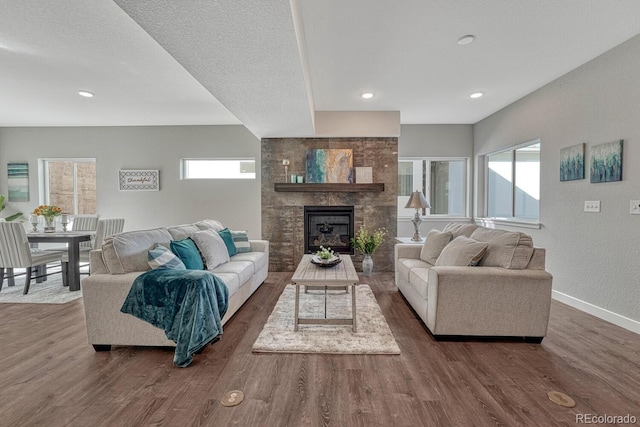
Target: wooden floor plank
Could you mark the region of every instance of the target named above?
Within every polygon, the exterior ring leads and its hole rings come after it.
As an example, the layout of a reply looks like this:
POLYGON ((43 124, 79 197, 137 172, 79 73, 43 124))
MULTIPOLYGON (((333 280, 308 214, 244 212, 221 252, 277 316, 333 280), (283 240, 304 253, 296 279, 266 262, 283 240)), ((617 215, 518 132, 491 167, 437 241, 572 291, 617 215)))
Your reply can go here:
POLYGON ((640 341, 637 335, 557 302, 553 301, 549 333, 541 345, 513 342, 436 342, 394 286, 392 274, 379 273, 360 281, 370 285, 401 350, 401 355, 254 354, 250 350, 292 273, 271 273, 263 286, 225 326, 222 341, 206 348, 186 370, 172 366, 173 348, 116 347, 110 352, 97 353, 87 344, 82 299, 61 305, 29 304, 0 304, 0 425, 7 426, 127 426, 150 425, 179 426, 340 426, 575 425, 577 414, 633 415, 640 419, 640 341), (576 408, 563 408, 552 403, 545 393, 554 390, 566 393, 576 400, 576 408), (237 407, 223 407, 219 400, 226 391, 237 389, 245 393, 245 401, 237 407))

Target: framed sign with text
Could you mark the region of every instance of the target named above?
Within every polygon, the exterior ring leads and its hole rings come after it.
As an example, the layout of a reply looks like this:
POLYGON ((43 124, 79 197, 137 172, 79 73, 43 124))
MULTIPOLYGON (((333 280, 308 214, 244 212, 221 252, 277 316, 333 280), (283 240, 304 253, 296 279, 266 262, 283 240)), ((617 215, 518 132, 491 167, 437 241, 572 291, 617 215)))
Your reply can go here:
POLYGON ((159 191, 159 170, 119 170, 119 189, 122 191, 159 191))

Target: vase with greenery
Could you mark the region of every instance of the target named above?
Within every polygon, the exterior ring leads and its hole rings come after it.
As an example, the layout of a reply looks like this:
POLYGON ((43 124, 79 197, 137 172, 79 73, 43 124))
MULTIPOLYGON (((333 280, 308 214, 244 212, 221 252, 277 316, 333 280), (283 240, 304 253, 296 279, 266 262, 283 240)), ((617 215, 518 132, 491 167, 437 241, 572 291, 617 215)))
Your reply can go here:
MULTIPOLYGON (((19 212, 16 213, 4 218, 5 221, 10 222, 8 221, 13 221, 21 217, 23 213, 19 212)), ((0 212, 4 210, 5 208, 6 196, 4 195, 0 195, 0 212)))
POLYGON ((373 260, 371 256, 377 249, 383 241, 384 237, 387 232, 385 228, 379 228, 372 232, 366 227, 366 226, 362 226, 356 234, 354 238, 350 239, 351 243, 355 250, 363 253, 364 257, 362 264, 362 268, 364 276, 370 276, 373 269, 373 260))

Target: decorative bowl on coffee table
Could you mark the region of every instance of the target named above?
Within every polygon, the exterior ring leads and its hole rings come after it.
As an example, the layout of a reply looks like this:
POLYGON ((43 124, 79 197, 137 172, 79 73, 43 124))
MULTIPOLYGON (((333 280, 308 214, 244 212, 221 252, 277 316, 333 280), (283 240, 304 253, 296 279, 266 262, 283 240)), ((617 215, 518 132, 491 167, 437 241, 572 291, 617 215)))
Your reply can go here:
POLYGON ((324 268, 332 267, 339 264, 343 260, 338 256, 334 255, 332 258, 326 259, 322 259, 316 255, 312 255, 311 258, 311 263, 324 268))

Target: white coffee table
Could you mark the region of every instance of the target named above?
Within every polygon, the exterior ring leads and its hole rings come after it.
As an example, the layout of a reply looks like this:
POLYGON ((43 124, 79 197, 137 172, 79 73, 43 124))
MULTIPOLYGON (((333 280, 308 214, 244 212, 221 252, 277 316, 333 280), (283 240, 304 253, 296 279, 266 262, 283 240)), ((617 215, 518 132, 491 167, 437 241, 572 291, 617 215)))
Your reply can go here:
POLYGON ((335 266, 326 268, 317 266, 311 262, 312 255, 307 254, 303 256, 292 278, 292 284, 296 286, 294 322, 294 331, 298 331, 298 324, 337 325, 352 325, 353 332, 357 332, 356 311, 356 297, 355 286, 359 284, 359 279, 349 255, 343 255, 341 263, 335 266), (299 308, 300 286, 325 287, 325 308, 327 303, 326 296, 326 289, 331 288, 340 288, 351 287, 352 299, 352 318, 326 318, 326 309, 325 312, 325 318, 299 318, 299 308))

